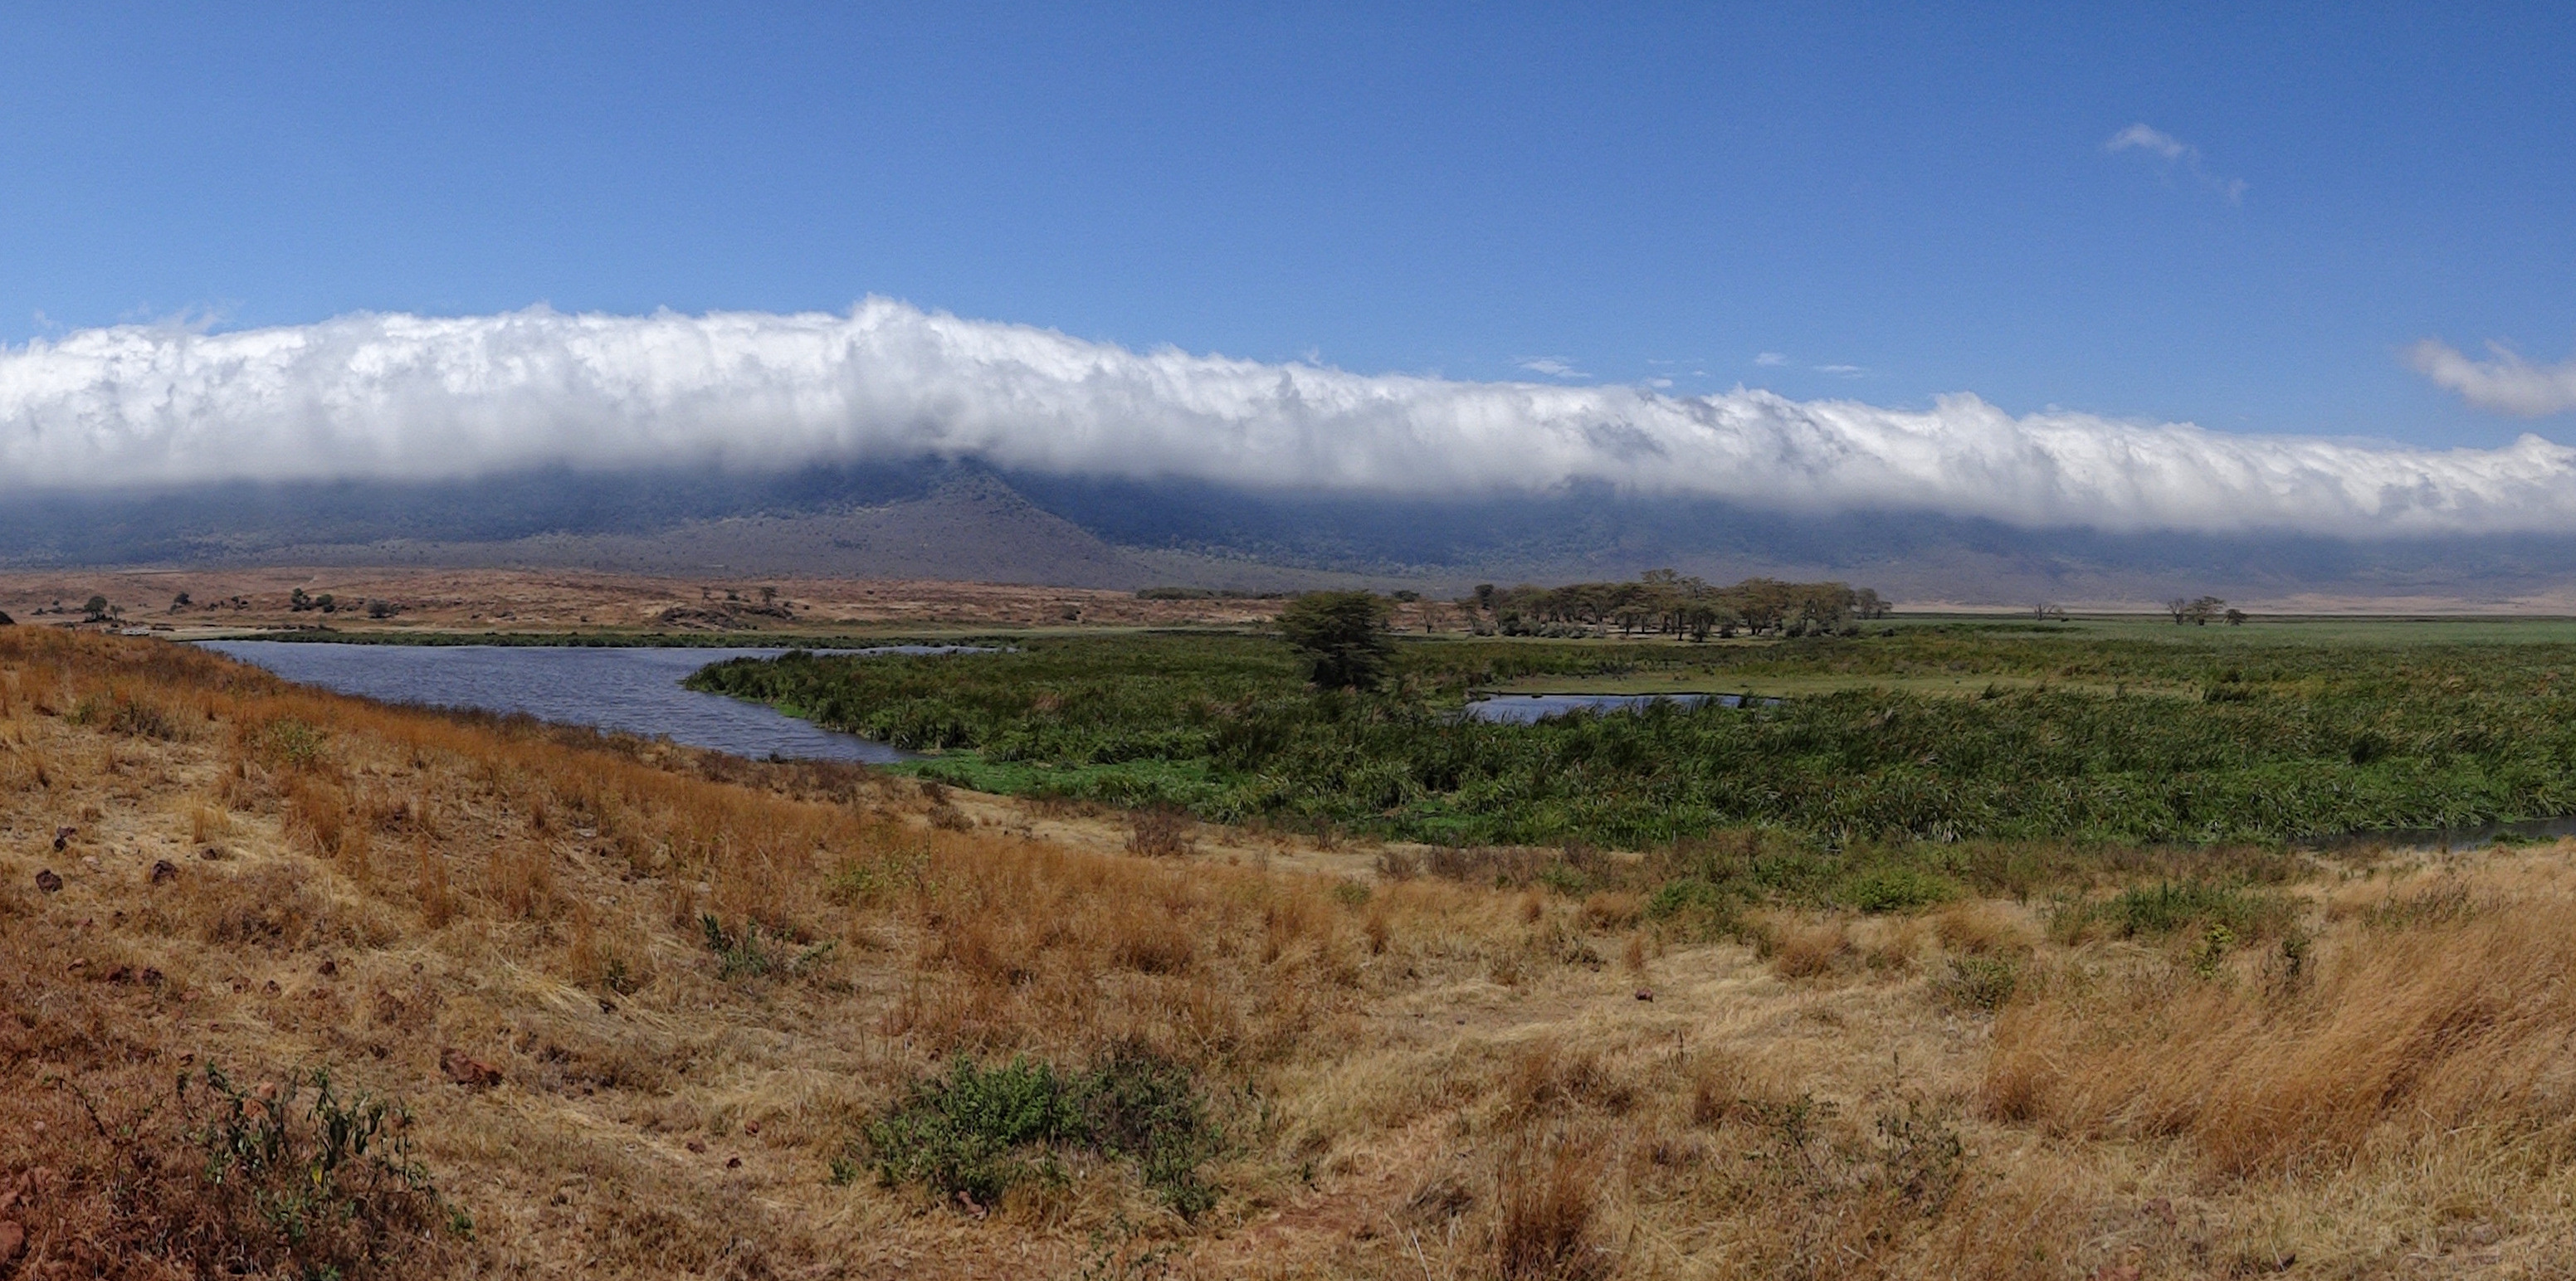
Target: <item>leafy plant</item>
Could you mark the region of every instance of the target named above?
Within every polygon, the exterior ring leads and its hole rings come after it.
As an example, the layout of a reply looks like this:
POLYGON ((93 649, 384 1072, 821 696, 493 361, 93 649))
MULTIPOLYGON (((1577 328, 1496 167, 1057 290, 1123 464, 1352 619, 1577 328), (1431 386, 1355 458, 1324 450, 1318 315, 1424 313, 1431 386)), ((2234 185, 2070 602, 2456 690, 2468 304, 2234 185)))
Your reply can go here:
POLYGON ((714 913, 703 913, 700 922, 705 941, 719 959, 719 977, 729 980, 739 976, 794 975, 804 973, 833 952, 836 943, 829 939, 791 952, 778 945, 791 942, 772 935, 765 936, 757 922, 746 920, 738 929, 728 930, 714 913))
POLYGON ((989 1208, 1015 1184, 1063 1178, 1059 1151, 1079 1148, 1134 1161, 1145 1184, 1183 1216, 1193 1218, 1214 1206, 1218 1190, 1198 1169, 1222 1147, 1204 1097, 1187 1069, 1131 1045, 1082 1072, 1066 1073, 1041 1060, 1020 1057, 986 1068, 961 1054, 944 1075, 915 1080, 902 1103, 866 1127, 865 1141, 880 1179, 889 1185, 910 1182, 989 1208))
POLYGON ((1993 1013, 2009 1002, 2019 986, 2021 967, 2016 959, 2004 956, 1965 956, 1950 959, 1948 972, 1936 983, 1936 990, 1944 1001, 1955 1007, 1993 1013))
POLYGON ((471 1220, 439 1195, 410 1145, 411 1115, 402 1105, 363 1092, 344 1094, 325 1070, 289 1074, 282 1080, 245 1088, 213 1064, 177 1079, 178 1102, 193 1122, 188 1135, 204 1156, 200 1181, 217 1195, 254 1251, 305 1276, 335 1276, 366 1269, 400 1240, 442 1230, 458 1235, 471 1234, 471 1220))

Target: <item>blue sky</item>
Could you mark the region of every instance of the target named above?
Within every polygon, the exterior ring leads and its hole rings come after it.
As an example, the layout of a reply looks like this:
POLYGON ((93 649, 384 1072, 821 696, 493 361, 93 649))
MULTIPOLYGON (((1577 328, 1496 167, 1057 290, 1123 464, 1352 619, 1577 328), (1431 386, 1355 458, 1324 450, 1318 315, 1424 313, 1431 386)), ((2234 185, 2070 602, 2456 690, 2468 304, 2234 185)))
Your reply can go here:
POLYGON ((2569 415, 2518 418, 2472 409, 2407 366, 2408 346, 2435 337, 2481 357, 2489 339, 2555 363, 2576 343, 2576 126, 2563 74, 2576 60, 2576 24, 2564 8, 2019 8, 1804 6, 1461 8, 924 6, 919 9, 372 5, 225 15, 116 6, 21 9, 0 22, 0 340, 187 313, 229 328, 312 322, 361 309, 473 316, 545 302, 565 311, 843 310, 867 294, 1124 345, 1470 378, 1671 383, 1682 394, 1746 385, 1904 407, 1965 390, 2016 414, 2052 407, 2241 431, 2364 435, 2426 445, 2498 445, 2525 431, 2576 442, 2569 415), (2140 124, 2153 145, 2109 145, 2140 124))

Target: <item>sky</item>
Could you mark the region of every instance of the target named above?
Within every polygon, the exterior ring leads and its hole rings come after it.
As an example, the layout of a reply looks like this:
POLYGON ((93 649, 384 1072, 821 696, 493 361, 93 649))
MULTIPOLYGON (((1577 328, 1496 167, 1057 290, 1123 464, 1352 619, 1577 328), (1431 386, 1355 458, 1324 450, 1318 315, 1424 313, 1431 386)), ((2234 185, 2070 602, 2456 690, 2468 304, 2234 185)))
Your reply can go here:
MULTIPOLYGON (((2086 422, 2114 450, 2148 428, 2386 441, 2393 466, 2460 446, 2509 471, 2525 433, 2576 443, 2576 149, 2561 73, 2576 62, 2576 17, 2553 7, 2035 6, 1468 6, 429 6, 390 4, 230 13, 113 5, 21 7, 0 26, 0 464, 153 471, 141 448, 189 429, 134 408, 206 380, 204 339, 375 313, 506 322, 512 316, 864 313, 871 299, 1131 356, 1177 353, 1412 382, 1548 384, 1690 404, 1853 404, 1937 419, 1963 395, 2035 439, 2050 422, 2086 422), (162 344, 157 360, 81 364, 60 354, 118 325, 162 344), (103 368, 151 370, 136 384, 66 393, 64 380, 103 368)), ((384 426, 457 421, 414 404, 409 415, 331 428, 385 458, 384 426)), ((239 387, 202 403, 214 428, 250 412, 239 387)), ((311 414, 316 390, 257 412, 311 414)))

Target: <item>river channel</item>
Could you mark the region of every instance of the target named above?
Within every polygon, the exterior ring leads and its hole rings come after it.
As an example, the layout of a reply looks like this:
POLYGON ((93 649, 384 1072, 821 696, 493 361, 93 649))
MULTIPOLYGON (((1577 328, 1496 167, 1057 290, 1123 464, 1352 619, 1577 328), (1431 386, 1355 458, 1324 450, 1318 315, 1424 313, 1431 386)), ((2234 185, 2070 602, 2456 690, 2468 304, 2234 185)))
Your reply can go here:
MULTIPOLYGON (((263 668, 285 679, 386 702, 528 714, 539 719, 654 737, 751 758, 816 759, 880 764, 913 758, 910 753, 859 736, 827 731, 755 703, 684 689, 679 682, 703 666, 739 657, 773 657, 783 650, 676 647, 419 646, 258 641, 208 641, 203 647, 263 668)), ((931 654, 959 652, 955 647, 902 646, 846 652, 931 654)))

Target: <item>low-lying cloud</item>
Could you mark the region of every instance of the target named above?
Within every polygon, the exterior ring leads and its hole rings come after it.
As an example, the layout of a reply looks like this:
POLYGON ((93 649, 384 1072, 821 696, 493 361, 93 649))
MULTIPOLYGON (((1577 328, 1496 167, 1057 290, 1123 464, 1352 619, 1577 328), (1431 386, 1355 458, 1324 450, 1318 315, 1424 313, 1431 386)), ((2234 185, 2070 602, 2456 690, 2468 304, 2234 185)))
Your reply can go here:
POLYGON ((2466 401, 2477 408, 2524 417, 2538 417, 2576 409, 2576 358, 2553 365, 2534 365, 2500 344, 2489 343, 2490 360, 2477 361, 2439 340, 2425 339, 2408 350, 2409 363, 2435 383, 2460 395, 2466 401))
POLYGON ((1758 389, 1682 397, 1640 387, 1468 382, 1128 349, 1027 326, 971 321, 873 299, 844 314, 568 315, 541 308, 490 317, 352 315, 313 325, 215 334, 141 325, 89 330, 0 352, 0 485, 16 489, 172 485, 231 480, 454 479, 553 465, 599 470, 690 465, 754 469, 925 456, 976 457, 1005 469, 1415 495, 1527 490, 1596 479, 1648 494, 1705 496, 1786 511, 1916 510, 2043 527, 2307 532, 2357 536, 2576 530, 2576 452, 2530 435, 2503 449, 2428 450, 2310 438, 2245 436, 2061 412, 2014 417, 1971 395, 1946 396, 1928 410, 1895 410, 1847 400, 1794 401, 1758 389))

